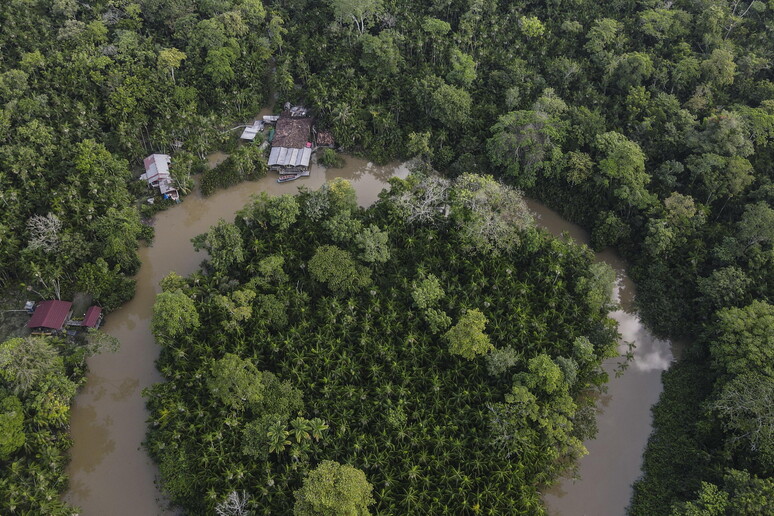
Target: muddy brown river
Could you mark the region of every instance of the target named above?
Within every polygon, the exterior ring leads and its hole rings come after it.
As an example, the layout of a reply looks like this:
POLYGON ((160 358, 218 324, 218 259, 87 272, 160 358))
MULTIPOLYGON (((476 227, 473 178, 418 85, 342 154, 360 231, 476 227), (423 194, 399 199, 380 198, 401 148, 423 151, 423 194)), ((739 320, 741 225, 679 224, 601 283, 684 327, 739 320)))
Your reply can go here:
MULTIPOLYGON (((380 167, 348 156, 345 168, 327 170, 314 166, 310 177, 279 185, 272 174, 259 181, 243 183, 205 198, 193 193, 182 203, 156 216, 154 245, 140 250, 142 265, 137 276, 137 291, 133 300, 107 317, 103 330, 122 341, 119 352, 90 358, 86 385, 77 396, 72 409, 71 430, 74 443, 69 468, 70 490, 65 497, 66 501, 81 508, 80 516, 148 516, 172 513, 156 484, 158 470, 142 449, 147 415, 141 390, 162 380, 153 363, 160 352, 149 329, 154 297, 160 291, 159 281, 171 271, 186 275, 195 271, 203 258, 203 254, 194 252, 190 240, 221 219, 232 221, 236 211, 249 201, 251 195, 264 191, 272 194, 295 193, 300 185, 315 190, 327 180, 342 177, 351 181, 363 206, 372 204, 390 177, 408 175, 408 170, 402 166, 380 167)), ((635 360, 623 377, 611 380, 608 393, 602 400, 598 439, 586 443, 590 453, 580 463, 581 481, 566 480, 545 495, 550 514, 566 516, 583 515, 622 515, 629 498, 631 482, 638 477, 642 451, 650 431, 650 408, 661 391, 660 372, 668 367, 671 357, 668 343, 654 339, 631 312, 633 289, 624 272, 623 265, 614 253, 606 252, 597 257, 613 266, 618 274, 617 292, 623 309, 612 314, 619 322, 624 340, 636 342, 635 360)), ((577 242, 587 242, 587 235, 580 228, 568 223, 539 203, 529 201, 529 206, 538 216, 538 223, 556 234, 566 230, 577 242)), ((209 159, 211 166, 226 158, 223 153, 215 153, 209 159)), ((613 360, 605 366, 612 371, 617 361, 613 360)))
MULTIPOLYGON (((550 516, 620 516, 624 514, 632 493, 631 484, 640 474, 641 456, 651 430, 650 408, 657 400, 662 389, 661 372, 668 368, 673 359, 671 343, 654 337, 638 318, 633 309, 635 290, 634 285, 625 273, 625 263, 611 249, 596 254, 596 260, 605 262, 615 270, 617 279, 614 294, 621 308, 609 315, 618 322, 621 340, 619 354, 628 352, 627 342, 634 343, 633 358, 624 374, 616 379, 615 371, 622 358, 609 359, 603 366, 610 376, 607 392, 598 401, 598 434, 596 439, 585 442, 589 454, 581 459, 579 465, 579 481, 567 478, 545 493, 544 499, 550 516)), ((590 235, 582 228, 563 219, 555 212, 537 201, 528 200, 527 204, 536 215, 538 224, 557 236, 565 232, 576 242, 588 243, 590 235)))

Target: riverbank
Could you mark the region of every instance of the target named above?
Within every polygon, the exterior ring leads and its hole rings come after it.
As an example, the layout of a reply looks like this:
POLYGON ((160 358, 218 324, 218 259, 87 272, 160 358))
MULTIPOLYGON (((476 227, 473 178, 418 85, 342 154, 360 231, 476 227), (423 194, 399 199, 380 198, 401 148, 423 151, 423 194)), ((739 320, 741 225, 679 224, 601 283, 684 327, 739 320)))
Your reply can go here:
MULTIPOLYGON (((110 514, 116 516, 171 514, 160 491, 154 483, 158 470, 142 448, 147 415, 141 390, 162 380, 153 363, 160 352, 150 332, 150 319, 155 296, 159 291, 159 281, 171 271, 186 275, 196 271, 203 256, 193 251, 190 238, 206 231, 221 218, 231 220, 237 210, 247 203, 251 195, 264 192, 274 195, 296 192, 300 185, 315 190, 327 180, 340 177, 350 180, 357 191, 360 204, 365 206, 374 202, 390 176, 409 174, 403 166, 378 167, 357 158, 347 158, 347 167, 328 171, 316 166, 310 177, 288 184, 277 184, 275 176, 243 183, 204 198, 196 190, 181 203, 158 215, 154 224, 155 236, 153 246, 140 249, 141 268, 135 278, 137 285, 136 295, 131 301, 111 314, 102 329, 122 342, 118 353, 96 356, 89 359, 89 372, 85 386, 79 393, 72 408, 71 431, 73 443, 69 468, 70 490, 65 497, 66 501, 82 508, 80 514, 85 516, 110 514)), ((225 159, 224 153, 214 153, 208 160, 211 166, 225 159)))
MULTIPOLYGON (((295 192, 300 185, 314 190, 333 177, 343 177, 351 181, 357 191, 360 204, 366 206, 374 202, 389 178, 396 174, 404 176, 409 172, 403 167, 379 167, 348 156, 344 168, 327 170, 315 166, 310 177, 288 184, 277 184, 274 176, 243 183, 204 198, 196 191, 180 204, 157 216, 155 245, 140 250, 142 266, 137 276, 137 294, 132 301, 112 314, 103 330, 121 340, 122 348, 117 354, 93 357, 89 362, 91 372, 73 407, 72 432, 74 443, 70 467, 71 489, 66 500, 83 508, 81 514, 171 514, 154 482, 158 472, 142 448, 147 414, 141 393, 144 388, 162 379, 153 365, 159 351, 150 332, 150 316, 159 281, 172 270, 184 276, 198 269, 202 256, 193 252, 189 239, 204 232, 221 218, 228 220, 255 194, 264 191, 272 195, 295 192)), ((580 461, 581 482, 566 480, 547 493, 545 499, 551 514, 570 515, 579 513, 620 515, 628 503, 631 483, 638 477, 642 451, 650 431, 650 407, 660 393, 660 373, 671 361, 668 343, 653 338, 631 312, 635 288, 625 275, 624 264, 614 253, 607 251, 596 257, 612 265, 618 276, 617 293, 623 308, 611 315, 619 322, 623 340, 637 342, 630 368, 622 378, 612 378, 607 394, 600 399, 599 436, 586 444, 591 454, 580 461)), ((540 203, 529 201, 529 206, 538 216, 538 224, 557 235, 566 230, 579 243, 588 242, 588 236, 581 228, 566 221, 540 203)), ((211 167, 228 157, 216 152, 207 159, 211 167)), ((605 367, 612 376, 619 360, 613 359, 605 367)))
MULTIPOLYGON (((598 399, 598 436, 584 444, 590 453, 578 462, 578 481, 567 477, 547 491, 544 498, 549 514, 555 516, 570 516, 581 514, 600 516, 618 516, 623 515, 632 495, 632 484, 640 475, 642 455, 652 428, 650 408, 657 400, 662 390, 661 373, 669 367, 673 359, 671 342, 656 338, 641 322, 634 309, 635 285, 626 273, 626 264, 611 248, 595 254, 596 261, 603 261, 615 269, 617 280, 614 296, 621 307, 609 315, 618 322, 621 339, 619 350, 621 357, 607 360, 603 367, 610 377, 606 392, 598 399), (622 376, 615 375, 629 348, 628 343, 633 343, 632 355, 622 376)), ((566 232, 575 242, 589 244, 589 234, 581 227, 565 220, 556 212, 538 201, 528 200, 528 206, 537 216, 537 223, 557 237, 566 232)))

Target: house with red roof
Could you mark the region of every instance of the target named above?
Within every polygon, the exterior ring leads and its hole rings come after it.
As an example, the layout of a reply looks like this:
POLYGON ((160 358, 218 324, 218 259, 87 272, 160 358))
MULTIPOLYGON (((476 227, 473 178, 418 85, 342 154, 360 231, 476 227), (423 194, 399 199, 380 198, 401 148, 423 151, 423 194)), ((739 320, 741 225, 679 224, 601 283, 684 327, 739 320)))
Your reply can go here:
POLYGON ((103 316, 102 312, 102 308, 95 306, 90 306, 87 310, 81 323, 81 327, 98 328, 102 321, 103 316))
POLYGON ((54 333, 62 330, 72 314, 72 303, 67 301, 55 300, 48 300, 38 304, 26 326, 34 331, 44 333, 54 333))

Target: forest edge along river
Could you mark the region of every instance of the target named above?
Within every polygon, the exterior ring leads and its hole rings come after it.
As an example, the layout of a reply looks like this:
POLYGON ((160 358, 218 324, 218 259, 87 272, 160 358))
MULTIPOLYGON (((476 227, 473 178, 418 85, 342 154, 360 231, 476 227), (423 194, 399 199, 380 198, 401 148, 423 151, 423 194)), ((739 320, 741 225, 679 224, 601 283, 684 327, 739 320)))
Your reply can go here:
MULTIPOLYGON (((606 390, 597 403, 599 431, 596 438, 584 443, 590 453, 579 461, 579 480, 565 479, 546 492, 544 498, 550 516, 622 516, 632 494, 631 484, 639 477, 643 452, 652 428, 650 408, 657 401, 662 389, 661 373, 669 367, 673 359, 671 342, 655 338, 639 319, 634 310, 635 286, 626 274, 624 262, 616 253, 609 249, 596 254, 594 259, 607 263, 616 273, 614 296, 620 308, 609 315, 618 322, 620 335, 619 354, 623 356, 629 349, 628 343, 633 344, 632 357, 624 374, 617 378, 615 373, 623 358, 608 359, 603 366, 611 377, 606 390)), ((563 219, 554 211, 534 200, 527 199, 527 205, 537 218, 537 224, 557 236, 566 233, 576 242, 587 244, 589 240, 588 233, 578 226, 563 219)))
MULTIPOLYGON (((137 287, 135 298, 108 316, 103 330, 121 341, 118 353, 95 356, 89 359, 90 373, 72 408, 71 427, 73 443, 69 468, 70 490, 66 497, 67 502, 80 507, 82 516, 172 514, 157 484, 158 469, 142 448, 148 415, 142 395, 142 389, 163 380, 154 365, 159 352, 150 330, 152 308, 162 278, 172 271, 185 276, 195 271, 206 255, 192 251, 191 238, 206 231, 220 219, 231 221, 236 211, 247 203, 251 195, 266 191, 273 195, 296 192, 299 185, 316 190, 327 180, 340 177, 352 181, 362 207, 372 204, 391 176, 405 177, 409 172, 405 166, 377 166, 354 157, 346 157, 346 166, 341 169, 325 169, 315 166, 310 177, 288 184, 278 184, 272 174, 260 180, 242 183, 204 198, 197 193, 189 195, 184 202, 156 216, 154 245, 139 250, 142 265, 136 277, 137 287)), ((660 374, 671 362, 670 343, 655 339, 632 312, 633 286, 626 276, 622 261, 610 250, 596 255, 615 269, 617 276, 616 293, 622 308, 610 315, 618 321, 623 340, 635 343, 634 358, 623 377, 615 378, 613 372, 620 359, 612 359, 605 365, 611 376, 608 392, 600 399, 599 432, 597 439, 586 443, 590 453, 579 462, 581 481, 564 480, 545 495, 549 514, 568 516, 585 514, 599 516, 623 514, 631 492, 630 485, 639 475, 641 455, 651 429, 650 408, 661 391, 660 374)), ((538 224, 556 235, 566 231, 578 243, 587 243, 587 235, 581 228, 563 220, 554 212, 537 202, 528 200, 529 207, 536 214, 538 224)), ((213 153, 208 160, 213 167, 227 156, 222 153, 213 153)))

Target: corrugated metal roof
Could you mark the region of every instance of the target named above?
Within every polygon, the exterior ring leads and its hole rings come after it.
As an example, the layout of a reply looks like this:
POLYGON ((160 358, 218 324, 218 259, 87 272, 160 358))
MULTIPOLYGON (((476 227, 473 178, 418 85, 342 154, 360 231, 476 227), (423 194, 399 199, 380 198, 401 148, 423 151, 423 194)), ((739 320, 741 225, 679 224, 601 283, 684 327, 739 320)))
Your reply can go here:
POLYGON ((146 172, 146 178, 148 182, 154 182, 169 177, 169 165, 171 162, 171 156, 164 154, 152 154, 144 159, 144 164, 146 172))
POLYGON ((311 148, 304 148, 301 155, 299 162, 300 165, 307 167, 309 166, 311 158, 312 150, 311 148))
POLYGON ((46 328, 59 330, 64 326, 72 306, 71 302, 57 300, 41 301, 27 324, 27 328, 46 328))
POLYGON ((272 147, 268 161, 268 165, 271 166, 276 165, 277 163, 281 148, 279 147, 272 147))
POLYGON ((241 136, 241 139, 253 141, 256 137, 258 132, 263 130, 264 122, 259 120, 255 120, 251 126, 246 126, 241 136))
POLYGON ((301 166, 308 167, 311 159, 312 149, 308 148, 299 149, 295 148, 277 147, 273 147, 270 153, 268 164, 270 166, 281 166, 296 167, 301 166))
POLYGON ((254 140, 257 135, 259 129, 251 127, 246 127, 241 135, 240 139, 246 140, 250 140, 250 141, 254 140))

